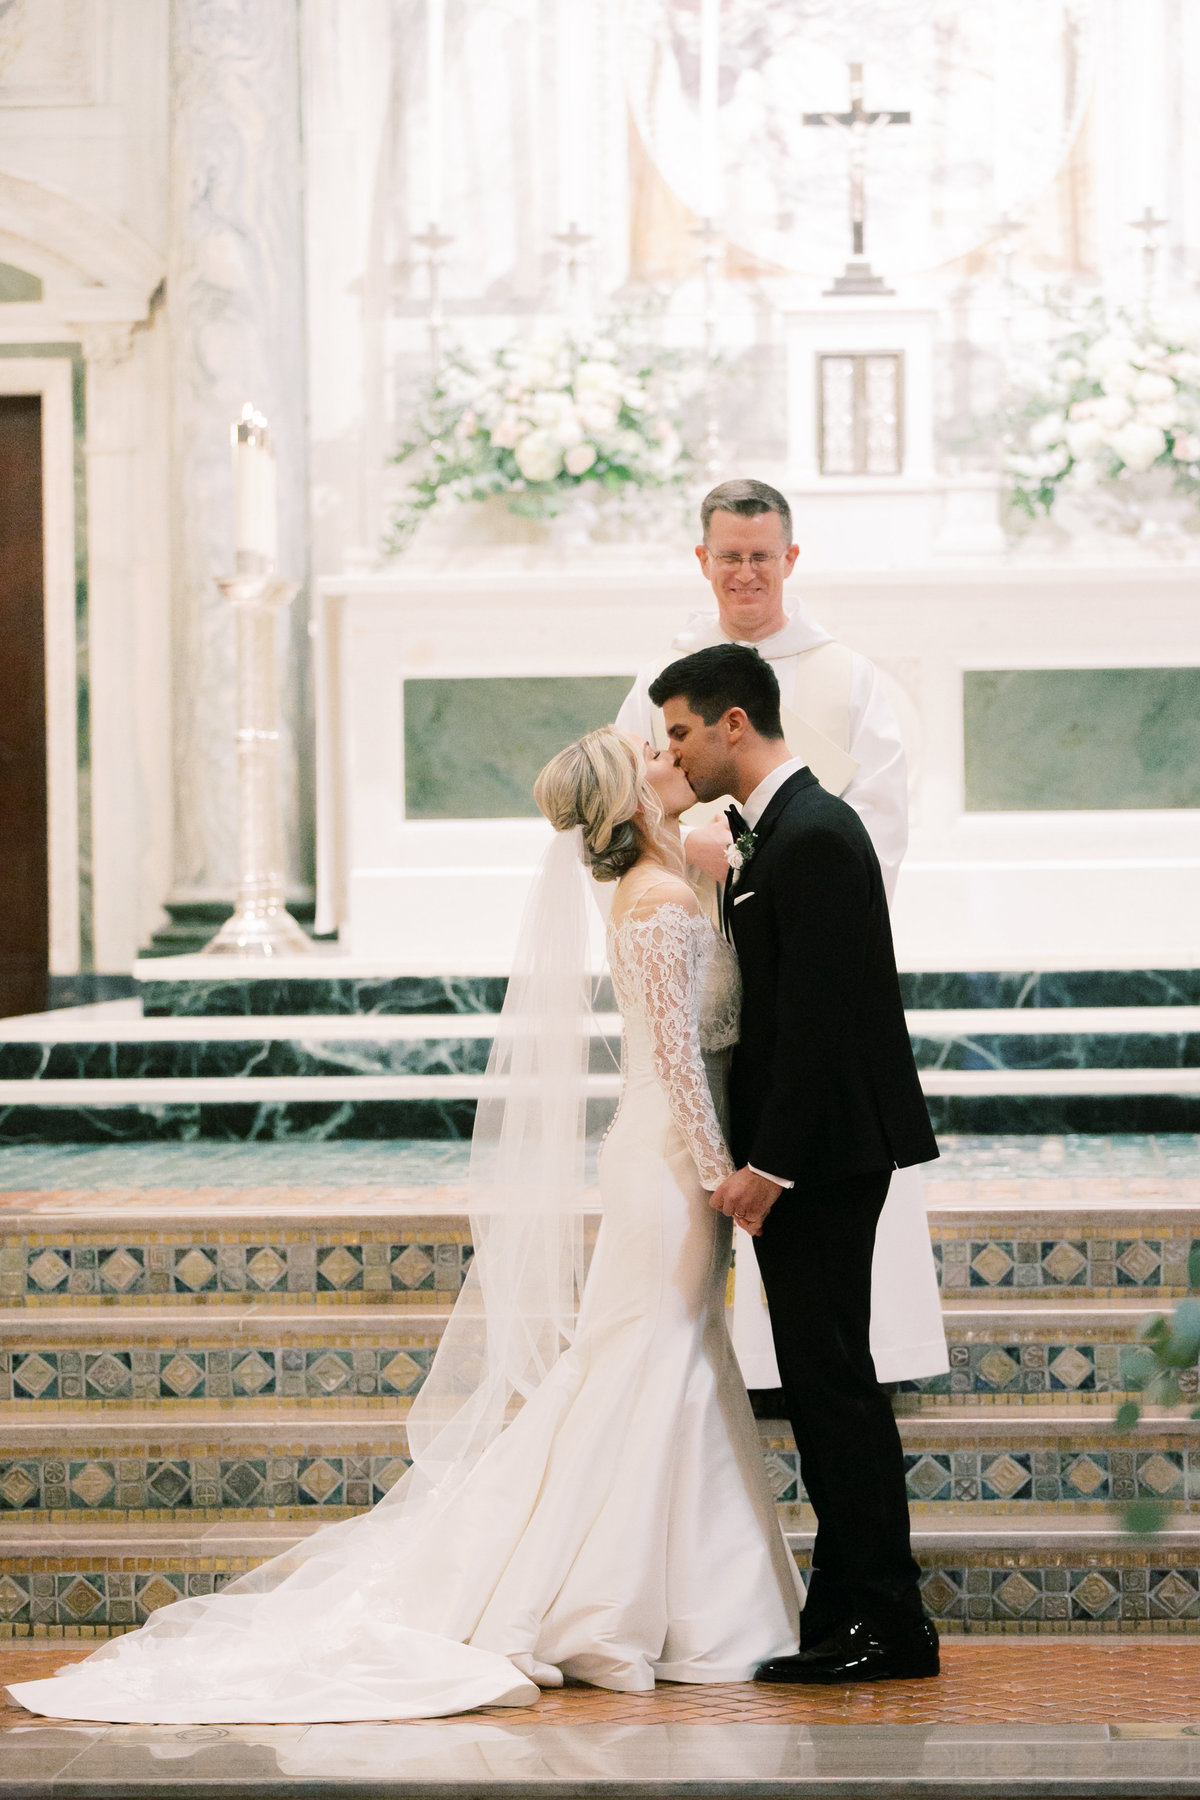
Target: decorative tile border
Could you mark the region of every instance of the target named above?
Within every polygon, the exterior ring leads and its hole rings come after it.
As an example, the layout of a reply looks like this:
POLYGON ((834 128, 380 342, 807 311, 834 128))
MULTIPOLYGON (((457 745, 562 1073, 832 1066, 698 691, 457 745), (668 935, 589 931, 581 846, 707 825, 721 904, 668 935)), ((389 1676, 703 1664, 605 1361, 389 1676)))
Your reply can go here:
POLYGON ((435 1351, 430 1343, 402 1345, 394 1335, 389 1339, 334 1345, 239 1344, 231 1349, 187 1344, 158 1347, 37 1348, 0 1353, 0 1401, 19 1406, 22 1414, 89 1407, 106 1409, 162 1404, 197 1409, 204 1403, 224 1408, 231 1401, 316 1405, 324 1402, 373 1401, 394 1415, 396 1399, 413 1397, 420 1389, 435 1351))
MULTIPOLYGON (((0 1305, 214 1304, 263 1296, 282 1303, 400 1302, 456 1292, 472 1253, 465 1219, 452 1214, 446 1222, 412 1219, 373 1231, 361 1226, 326 1229, 279 1226, 267 1216, 255 1227, 151 1231, 132 1225, 121 1232, 90 1230, 56 1218, 44 1232, 21 1231, 0 1238, 0 1305)), ((1152 1302, 1186 1294, 1188 1257, 1194 1241, 1190 1219, 1175 1235, 1157 1225, 1121 1224, 1120 1235, 1090 1235, 1096 1228, 1082 1225, 1071 1237, 1016 1238, 1003 1224, 948 1225, 933 1219, 933 1247, 939 1282, 948 1298, 1018 1293, 1028 1299, 1133 1296, 1152 1302)))
MULTIPOLYGON (((1111 1433, 1096 1432, 1096 1444, 1022 1445, 1019 1421, 1014 1423, 1011 1445, 996 1440, 983 1445, 950 1434, 924 1448, 906 1448, 904 1460, 909 1505, 916 1514, 936 1514, 949 1509, 969 1509, 972 1514, 1014 1513, 1051 1507, 1068 1514, 1108 1513, 1112 1505, 1139 1499, 1167 1500, 1187 1511, 1200 1510, 1200 1449, 1190 1447, 1197 1440, 1168 1437, 1135 1448, 1102 1443, 1111 1433)), ((799 1459, 790 1439, 769 1441, 764 1450, 769 1482, 774 1498, 794 1524, 800 1522, 797 1510, 808 1499, 799 1476, 799 1459)))
POLYGON ((255 1038, 250 1027, 245 1038, 147 1041, 0 1041, 0 1080, 29 1082, 31 1103, 37 1104, 37 1082, 48 1080, 124 1081, 137 1080, 279 1078, 482 1074, 486 1067, 492 1039, 449 1035, 400 1039, 321 1038, 271 1039, 255 1038))
MULTIPOLYGON (((1001 1548, 950 1559, 940 1552, 918 1552, 924 1601, 943 1631, 1092 1635, 1191 1635, 1200 1633, 1200 1558, 1194 1550, 1115 1550, 1108 1554, 1017 1553, 1001 1548)), ((254 1566, 259 1559, 221 1556, 172 1557, 152 1552, 143 1557, 63 1556, 58 1558, 7 1556, 0 1558, 0 1637, 103 1638, 138 1626, 154 1611, 183 1597, 213 1593, 254 1566)), ((801 1549, 794 1559, 807 1576, 811 1558, 801 1549)))
POLYGON ((456 1295, 473 1253, 465 1225, 424 1223, 412 1237, 394 1230, 333 1232, 218 1230, 188 1233, 150 1232, 115 1240, 108 1234, 79 1231, 33 1233, 0 1241, 0 1302, 7 1304, 155 1304, 220 1303, 261 1297, 283 1302, 429 1302, 430 1297, 456 1295))
MULTIPOLYGON (((40 1520, 238 1518, 338 1517, 375 1503, 405 1468, 403 1413, 396 1412, 391 1431, 381 1421, 367 1441, 354 1443, 355 1430, 346 1426, 327 1453, 328 1428, 315 1441, 299 1421, 274 1436, 268 1423, 261 1436, 235 1450, 227 1441, 172 1441, 169 1421, 156 1434, 157 1442, 87 1443, 11 1450, 0 1459, 0 1517, 40 1520)), ((1113 1504, 1140 1498, 1170 1501, 1184 1511, 1200 1511, 1200 1452, 1195 1437, 1164 1433, 1131 1447, 1106 1429, 1051 1441, 1023 1440, 1018 1419, 1009 1438, 973 1439, 953 1425, 906 1432, 905 1469, 910 1504, 916 1513, 1019 1514, 1053 1507, 1065 1513, 1104 1515, 1113 1504)), ((791 1437, 766 1434, 762 1445, 769 1486, 787 1521, 800 1526, 806 1498, 791 1437)))
MULTIPOLYGON (((211 1336, 197 1342, 184 1315, 177 1330, 162 1329, 151 1342, 130 1333, 119 1312, 103 1309, 85 1335, 75 1325, 70 1346, 47 1337, 0 1353, 0 1403, 15 1406, 22 1415, 63 1410, 130 1408, 163 1403, 177 1409, 227 1409, 230 1403, 289 1406, 333 1404, 392 1409, 396 1399, 418 1393, 437 1344, 441 1324, 406 1326, 402 1313, 387 1334, 346 1334, 344 1312, 302 1330, 250 1337, 239 1320, 234 1343, 214 1346, 211 1336)), ((983 1402, 1061 1403, 1064 1398, 1101 1407, 1125 1394, 1120 1360, 1130 1341, 1078 1342, 1062 1331, 985 1341, 957 1342, 951 1329, 949 1373, 900 1382, 895 1390, 897 1412, 908 1417, 933 1407, 983 1402)), ((1182 1387, 1188 1397, 1200 1391, 1197 1369, 1183 1374, 1182 1387)), ((449 1290, 416 1289, 427 1301, 451 1303, 449 1290)))
POLYGON ((934 1224, 933 1248, 942 1292, 957 1296, 984 1292, 1041 1291, 1065 1295, 1111 1294, 1182 1295, 1188 1291, 1188 1260, 1193 1244, 1191 1221, 1175 1234, 1156 1226, 1138 1228, 1130 1221, 1121 1221, 1116 1235, 1092 1235, 1081 1225, 1078 1235, 1029 1238, 1005 1234, 1003 1223, 985 1229, 977 1222, 958 1228, 934 1224))

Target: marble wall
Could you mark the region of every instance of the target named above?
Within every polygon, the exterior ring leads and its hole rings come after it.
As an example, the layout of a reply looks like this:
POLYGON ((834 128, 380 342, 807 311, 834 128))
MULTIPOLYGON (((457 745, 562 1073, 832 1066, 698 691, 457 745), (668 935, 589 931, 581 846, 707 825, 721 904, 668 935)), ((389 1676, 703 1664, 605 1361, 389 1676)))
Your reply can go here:
POLYGON ((965 804, 967 812, 1123 810, 1200 808, 1200 668, 1159 668, 968 670, 964 675, 965 804))
POLYGON ((632 676, 608 676, 407 680, 404 685, 406 817, 413 819, 538 817, 532 791, 535 776, 553 754, 584 733, 612 721, 631 686, 632 676))

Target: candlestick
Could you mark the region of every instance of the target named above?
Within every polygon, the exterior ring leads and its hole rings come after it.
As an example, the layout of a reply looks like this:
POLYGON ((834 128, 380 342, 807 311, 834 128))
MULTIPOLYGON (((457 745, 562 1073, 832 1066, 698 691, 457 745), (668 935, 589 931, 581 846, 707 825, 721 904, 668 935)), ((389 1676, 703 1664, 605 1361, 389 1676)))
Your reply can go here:
POLYGON ((445 260, 445 251, 453 241, 453 237, 440 231, 432 221, 425 232, 414 235, 413 242, 426 252, 428 285, 427 290, 427 326, 431 368, 434 378, 439 374, 442 360, 441 341, 444 318, 441 288, 441 275, 445 260))
POLYGON ((270 573, 239 573, 219 578, 218 585, 233 607, 237 629, 237 690, 236 733, 239 824, 239 877, 234 912, 205 948, 205 954, 262 958, 309 954, 313 943, 285 908, 283 840, 279 767, 280 745, 278 681, 276 644, 277 618, 298 590, 270 573))
POLYGON ((267 419, 247 401, 240 417, 231 428, 234 472, 234 531, 236 566, 239 571, 266 573, 274 569, 278 546, 276 464, 267 419))
POLYGON ((440 222, 443 214, 445 17, 445 0, 427 0, 426 24, 427 32, 427 155, 428 159, 427 216, 434 223, 440 222))
POLYGON ((720 0, 701 0, 700 42, 699 107, 700 112, 705 212, 710 219, 719 209, 720 164, 718 122, 720 53, 720 0))

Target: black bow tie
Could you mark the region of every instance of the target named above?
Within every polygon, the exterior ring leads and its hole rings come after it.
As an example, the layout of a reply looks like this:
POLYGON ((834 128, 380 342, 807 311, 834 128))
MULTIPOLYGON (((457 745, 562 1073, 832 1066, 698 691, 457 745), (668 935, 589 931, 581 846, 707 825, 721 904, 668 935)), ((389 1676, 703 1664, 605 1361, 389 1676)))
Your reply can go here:
POLYGON ((732 805, 726 809, 725 817, 729 825, 732 836, 735 842, 742 836, 750 831, 749 825, 736 806, 732 805))

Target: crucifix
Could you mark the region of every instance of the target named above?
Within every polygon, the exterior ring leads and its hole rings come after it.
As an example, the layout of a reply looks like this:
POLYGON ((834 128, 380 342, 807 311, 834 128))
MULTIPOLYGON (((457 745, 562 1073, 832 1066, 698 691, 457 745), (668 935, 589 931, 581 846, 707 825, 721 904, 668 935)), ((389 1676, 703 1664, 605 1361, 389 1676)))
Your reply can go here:
POLYGON ((1140 217, 1129 222, 1131 228, 1142 234, 1141 258, 1142 262, 1143 300, 1147 306, 1154 297, 1156 282, 1159 245, 1159 234, 1168 222, 1166 218, 1157 216, 1152 206, 1146 205, 1140 217))
POLYGON ((853 62, 849 65, 850 85, 850 111, 840 113, 804 113, 804 126, 835 127, 847 133, 849 141, 850 187, 850 213, 852 232, 852 256, 843 274, 835 279, 829 294, 885 294, 890 292, 881 276, 874 273, 865 257, 864 245, 866 205, 865 195, 867 150, 871 136, 890 125, 911 123, 910 111, 867 111, 863 105, 863 65, 853 62))

